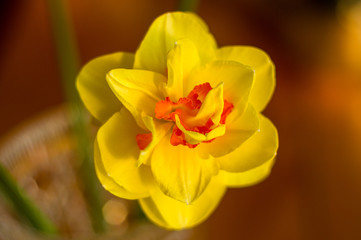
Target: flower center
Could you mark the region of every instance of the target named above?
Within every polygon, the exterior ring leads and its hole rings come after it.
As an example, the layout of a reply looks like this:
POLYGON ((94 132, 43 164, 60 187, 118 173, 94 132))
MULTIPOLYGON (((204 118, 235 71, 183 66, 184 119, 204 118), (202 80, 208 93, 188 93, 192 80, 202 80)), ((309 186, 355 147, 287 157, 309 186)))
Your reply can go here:
MULTIPOLYGON (((194 148, 200 143, 188 142, 184 131, 188 131, 205 135, 209 133, 220 125, 224 125, 227 117, 233 110, 233 104, 223 99, 222 112, 218 123, 214 123, 211 117, 201 119, 197 119, 197 117, 208 93, 213 89, 210 84, 207 82, 196 86, 186 97, 181 98, 176 102, 171 101, 169 97, 167 97, 163 100, 157 102, 155 109, 155 118, 177 123, 178 120, 182 129, 176 123, 173 127, 172 135, 170 139, 170 143, 175 146, 179 145, 179 144, 194 148)), ((147 145, 151 142, 151 135, 147 134, 139 134, 136 136, 138 145, 141 150, 145 149, 147 145)), ((216 138, 206 139, 208 140, 200 141, 205 143, 213 141, 216 138)))

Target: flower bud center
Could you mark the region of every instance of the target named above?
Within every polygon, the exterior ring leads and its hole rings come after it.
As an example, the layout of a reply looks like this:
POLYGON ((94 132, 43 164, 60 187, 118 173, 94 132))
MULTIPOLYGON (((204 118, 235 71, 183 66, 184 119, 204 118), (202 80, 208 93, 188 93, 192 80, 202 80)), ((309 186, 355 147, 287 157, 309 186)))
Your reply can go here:
MULTIPOLYGON (((223 100, 223 107, 221 116, 219 123, 215 124, 210 117, 199 124, 194 124, 192 118, 196 117, 208 93, 213 89, 210 84, 207 82, 196 86, 186 97, 181 98, 176 102, 171 101, 169 97, 167 97, 163 100, 157 102, 155 109, 155 118, 175 122, 176 124, 176 115, 185 130, 199 133, 204 135, 210 132, 218 126, 222 124, 225 124, 227 116, 232 112, 234 105, 226 100, 223 100)), ((186 140, 185 133, 175 124, 174 124, 170 142, 173 146, 182 145, 188 146, 190 148, 194 148, 200 144, 198 143, 190 143, 186 140)), ((137 140, 138 146, 142 151, 149 143, 150 137, 145 134, 137 134, 137 140)), ((215 138, 203 141, 204 143, 213 141, 215 138)))

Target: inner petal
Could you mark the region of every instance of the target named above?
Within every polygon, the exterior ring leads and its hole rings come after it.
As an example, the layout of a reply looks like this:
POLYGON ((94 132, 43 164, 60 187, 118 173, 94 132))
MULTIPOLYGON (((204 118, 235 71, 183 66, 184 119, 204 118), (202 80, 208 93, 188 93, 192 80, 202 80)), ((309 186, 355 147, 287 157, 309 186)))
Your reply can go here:
POLYGON ((201 106, 195 117, 190 118, 182 119, 187 129, 191 129, 195 127, 204 126, 211 121, 213 123, 210 127, 214 126, 218 126, 224 106, 223 93, 223 81, 214 88, 210 90, 201 102, 201 106))

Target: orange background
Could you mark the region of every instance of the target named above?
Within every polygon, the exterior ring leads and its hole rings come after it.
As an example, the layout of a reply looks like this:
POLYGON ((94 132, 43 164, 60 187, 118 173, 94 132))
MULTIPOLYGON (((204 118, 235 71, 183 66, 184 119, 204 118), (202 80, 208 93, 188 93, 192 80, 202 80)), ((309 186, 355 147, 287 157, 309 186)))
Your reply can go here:
MULTIPOLYGON (((247 188, 229 190, 215 213, 204 223, 195 229, 195 233, 207 239, 361 239, 361 32, 361 21, 355 26, 352 21, 352 9, 341 10, 334 1, 238 0, 202 0, 197 13, 207 22, 219 45, 252 45, 264 49, 276 64, 277 87, 273 98, 265 112, 279 130, 280 146, 276 163, 270 177, 259 185, 247 188)), ((61 104, 64 100, 47 7, 44 0, 28 1, 8 1, 2 5, 0 29, 0 136, 35 114, 61 104)), ((145 0, 116 0, 100 1, 78 0, 66 2, 72 22, 82 63, 102 54, 118 51, 134 52, 152 21, 163 12, 176 10, 177 1, 145 0)), ((361 11, 356 12, 356 17, 361 18, 361 11)))

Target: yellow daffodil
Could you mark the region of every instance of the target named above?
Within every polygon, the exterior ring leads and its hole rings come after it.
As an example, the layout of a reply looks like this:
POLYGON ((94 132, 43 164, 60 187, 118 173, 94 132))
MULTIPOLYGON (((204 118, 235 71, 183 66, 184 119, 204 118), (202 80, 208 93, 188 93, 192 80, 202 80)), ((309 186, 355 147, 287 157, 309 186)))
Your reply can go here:
POLYGON ((129 199, 138 199, 143 210, 152 221, 161 226, 172 229, 179 229, 191 227, 205 220, 214 210, 219 203, 227 187, 242 187, 256 184, 268 175, 273 164, 278 146, 277 131, 271 122, 260 113, 271 98, 275 84, 273 63, 261 49, 245 46, 235 46, 218 48, 205 23, 197 15, 190 13, 175 12, 162 15, 153 22, 135 54, 119 52, 99 57, 86 64, 78 76, 77 87, 84 104, 94 117, 102 123, 95 140, 95 164, 98 177, 106 190, 117 196, 129 199))

